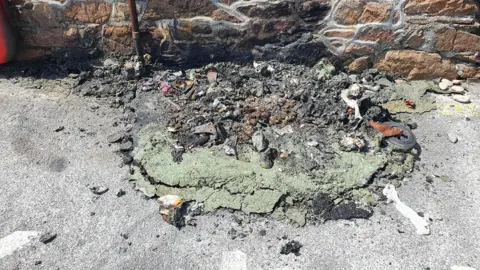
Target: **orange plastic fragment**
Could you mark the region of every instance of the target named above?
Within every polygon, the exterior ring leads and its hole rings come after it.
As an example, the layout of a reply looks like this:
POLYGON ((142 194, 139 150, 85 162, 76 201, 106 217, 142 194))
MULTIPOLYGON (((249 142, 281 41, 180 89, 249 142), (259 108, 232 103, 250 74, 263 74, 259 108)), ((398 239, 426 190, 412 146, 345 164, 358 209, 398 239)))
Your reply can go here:
POLYGON ((390 126, 382 124, 377 122, 372 121, 368 121, 369 125, 378 130, 383 136, 388 137, 402 135, 403 131, 402 130, 398 128, 394 128, 390 126))

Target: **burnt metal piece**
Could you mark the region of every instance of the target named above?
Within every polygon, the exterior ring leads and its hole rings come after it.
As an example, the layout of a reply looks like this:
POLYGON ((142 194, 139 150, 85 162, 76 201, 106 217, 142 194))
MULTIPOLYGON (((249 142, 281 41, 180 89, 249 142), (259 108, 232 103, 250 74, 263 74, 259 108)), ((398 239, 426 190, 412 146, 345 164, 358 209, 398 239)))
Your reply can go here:
POLYGON ((135 0, 128 0, 128 1, 130 16, 132 31, 132 36, 135 42, 135 45, 136 53, 142 60, 142 50, 140 36, 138 18, 135 0))

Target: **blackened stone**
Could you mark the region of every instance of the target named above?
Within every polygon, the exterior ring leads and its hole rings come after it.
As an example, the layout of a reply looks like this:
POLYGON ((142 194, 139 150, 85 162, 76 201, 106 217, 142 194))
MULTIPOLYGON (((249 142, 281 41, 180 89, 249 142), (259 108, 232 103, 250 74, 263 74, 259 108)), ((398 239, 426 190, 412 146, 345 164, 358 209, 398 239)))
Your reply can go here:
POLYGON ((292 240, 288 242, 281 248, 280 254, 285 255, 289 255, 287 254, 293 253, 297 256, 300 256, 300 250, 302 246, 298 241, 292 240))
POLYGON ((322 193, 318 193, 313 200, 313 210, 314 214, 320 217, 325 220, 338 220, 343 219, 347 220, 354 219, 369 219, 373 214, 373 210, 361 208, 353 202, 343 203, 335 206, 328 194, 322 193))
POLYGON ((351 202, 347 203, 346 203, 335 206, 331 211, 325 214, 324 215, 324 219, 327 220, 338 220, 342 219, 346 220, 355 219, 368 219, 373 215, 373 211, 370 209, 365 209, 358 207, 355 203, 351 202))
POLYGON ((44 233, 44 234, 40 236, 39 241, 45 244, 47 244, 53 241, 57 236, 57 234, 52 232, 48 232, 44 233))
POLYGON ((204 23, 201 23, 197 24, 192 27, 192 31, 193 33, 202 34, 210 34, 212 33, 212 29, 210 25, 211 24, 204 23))
POLYGON ((306 22, 314 22, 322 20, 328 13, 330 9, 330 2, 328 1, 304 1, 303 3, 299 3, 298 6, 297 10, 299 17, 305 21, 306 22))
POLYGON ((329 198, 328 194, 322 193, 317 193, 313 200, 313 208, 314 214, 319 215, 323 213, 328 212, 333 208, 333 203, 331 199, 329 198))

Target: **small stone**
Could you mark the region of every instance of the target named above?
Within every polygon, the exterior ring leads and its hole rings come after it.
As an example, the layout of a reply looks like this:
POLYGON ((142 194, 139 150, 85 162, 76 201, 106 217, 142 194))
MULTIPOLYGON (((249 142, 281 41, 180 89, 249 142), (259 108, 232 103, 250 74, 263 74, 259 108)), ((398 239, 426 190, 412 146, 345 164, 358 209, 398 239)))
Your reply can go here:
POLYGON ((265 169, 271 169, 274 165, 274 160, 277 154, 276 150, 269 148, 269 149, 262 153, 261 152, 260 162, 260 166, 265 169))
POLYGON ((120 145, 120 151, 129 151, 133 149, 133 143, 130 141, 128 141, 120 145))
POLYGON ((39 241, 45 244, 47 244, 53 241, 57 236, 57 234, 52 232, 47 232, 45 233, 40 236, 39 241))
POLYGON ((451 82, 455 85, 461 85, 462 81, 460 80, 454 80, 451 82))
POLYGON ((449 86, 448 83, 446 83, 442 81, 438 84, 438 85, 441 90, 447 90, 449 86))
POLYGON ((455 101, 462 103, 470 103, 470 97, 466 95, 454 95, 452 96, 455 101))
POLYGON ((42 261, 34 261, 36 262, 33 264, 38 265, 42 264, 42 261))
POLYGON ((461 94, 464 93, 465 89, 461 86, 455 85, 451 87, 451 90, 455 93, 461 94))
POLYGON ((233 240, 237 237, 237 231, 233 228, 231 228, 227 233, 229 237, 233 240))
POLYGON ((101 195, 105 193, 109 190, 107 187, 101 186, 92 186, 94 187, 90 187, 90 191, 95 194, 97 195, 101 195))
POLYGON ((60 126, 58 127, 53 131, 58 132, 59 132, 63 130, 64 130, 64 126, 60 126))
POLYGON ((129 156, 124 156, 122 159, 123 164, 127 165, 133 162, 133 157, 129 156))
POLYGON ((117 197, 121 197, 125 195, 126 193, 123 189, 119 189, 116 194, 117 197))
POLYGON ((120 236, 124 239, 128 239, 129 237, 130 236, 126 233, 121 233, 120 236))
POLYGON ((133 128, 133 125, 131 124, 129 124, 125 126, 125 130, 126 132, 130 132, 133 128))
POLYGON ((444 78, 444 79, 441 80, 441 84, 443 82, 445 84, 449 87, 453 86, 453 82, 449 80, 444 78))
POLYGON ((455 135, 451 133, 448 133, 448 137, 449 139, 452 143, 456 143, 458 141, 458 137, 455 135))
POLYGON ((238 235, 239 238, 244 238, 248 235, 246 234, 242 232, 241 231, 238 235))
POLYGON ((312 147, 316 147, 320 144, 316 141, 308 141, 306 144, 307 146, 312 147))
POLYGON ((429 176, 426 176, 426 182, 430 184, 434 183, 433 182, 433 177, 429 176))
POLYGON ((268 141, 263 134, 264 133, 259 132, 255 132, 252 137, 252 141, 255 148, 258 152, 261 152, 267 149, 268 147, 268 141))
POLYGON ((109 143, 115 143, 120 141, 124 138, 125 134, 126 133, 120 132, 116 132, 118 133, 115 133, 107 137, 108 144, 109 143))
POLYGON ((453 179, 446 175, 443 175, 439 176, 442 181, 447 182, 452 182, 453 180, 453 179))

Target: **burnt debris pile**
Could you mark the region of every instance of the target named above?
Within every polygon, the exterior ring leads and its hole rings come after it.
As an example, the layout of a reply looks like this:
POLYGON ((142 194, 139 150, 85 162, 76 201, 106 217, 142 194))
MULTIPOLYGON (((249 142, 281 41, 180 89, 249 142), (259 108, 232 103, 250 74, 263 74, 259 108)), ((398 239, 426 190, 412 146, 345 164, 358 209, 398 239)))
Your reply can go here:
POLYGON ((130 180, 135 189, 150 197, 178 196, 185 205, 194 205, 203 212, 211 212, 223 208, 264 215, 301 225, 318 220, 368 218, 371 214, 371 209, 381 198, 381 188, 390 183, 399 184, 405 175, 413 170, 416 140, 410 128, 415 127, 402 113, 426 112, 435 108, 434 102, 427 91, 439 89, 433 82, 399 80, 371 68, 360 75, 350 75, 337 69, 325 59, 310 67, 281 63, 277 61, 245 63, 218 63, 195 69, 168 69, 159 64, 149 63, 148 56, 143 62, 138 59, 109 58, 93 63, 66 63, 42 62, 42 66, 11 66, 11 81, 35 88, 45 88, 54 85, 68 86, 75 94, 106 99, 111 105, 124 109, 123 123, 127 130, 110 141, 129 146, 120 147, 130 168, 130 180))

